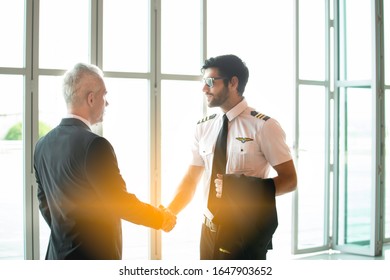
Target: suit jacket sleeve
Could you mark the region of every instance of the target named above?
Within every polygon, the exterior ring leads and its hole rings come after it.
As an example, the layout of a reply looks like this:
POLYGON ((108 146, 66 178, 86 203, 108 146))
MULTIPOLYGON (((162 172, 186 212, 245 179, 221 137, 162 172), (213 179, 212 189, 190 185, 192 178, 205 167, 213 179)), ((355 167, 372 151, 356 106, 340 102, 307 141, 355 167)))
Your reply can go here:
POLYGON ((254 246, 267 248, 278 225, 277 215, 275 201, 275 187, 273 179, 263 179, 259 178, 233 174, 227 174, 223 176, 223 194, 221 200, 220 206, 213 220, 220 225, 217 235, 217 245, 232 252, 254 246))
POLYGON ((111 145, 106 139, 99 137, 93 141, 89 148, 86 163, 87 174, 89 174, 89 179, 96 192, 101 198, 106 208, 121 218, 133 223, 157 229, 161 228, 163 219, 162 212, 158 209, 149 204, 140 201, 134 194, 127 192, 126 185, 120 173, 115 153, 111 145))
POLYGON ((51 224, 51 216, 46 196, 42 188, 41 183, 39 176, 39 174, 34 164, 35 174, 35 176, 38 187, 37 191, 37 195, 39 202, 39 206, 40 212, 41 212, 43 217, 47 223, 50 228, 51 224))

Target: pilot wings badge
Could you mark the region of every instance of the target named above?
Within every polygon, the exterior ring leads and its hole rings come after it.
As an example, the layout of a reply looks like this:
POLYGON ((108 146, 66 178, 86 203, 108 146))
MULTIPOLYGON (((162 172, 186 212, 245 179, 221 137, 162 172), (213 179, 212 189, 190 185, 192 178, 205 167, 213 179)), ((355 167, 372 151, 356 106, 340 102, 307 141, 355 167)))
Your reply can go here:
POLYGON ((248 137, 236 137, 236 139, 242 143, 247 143, 245 142, 253 141, 253 139, 248 137))

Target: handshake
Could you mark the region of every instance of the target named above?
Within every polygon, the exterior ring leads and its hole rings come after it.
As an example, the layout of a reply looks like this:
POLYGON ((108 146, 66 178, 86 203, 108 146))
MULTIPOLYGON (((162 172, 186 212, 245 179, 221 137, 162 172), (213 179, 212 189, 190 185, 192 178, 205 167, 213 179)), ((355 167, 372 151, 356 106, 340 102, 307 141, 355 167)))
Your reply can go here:
POLYGON ((165 232, 169 232, 175 227, 177 218, 175 214, 167 208, 163 207, 165 206, 160 205, 159 208, 161 211, 163 215, 163 221, 161 229, 165 231, 165 232))

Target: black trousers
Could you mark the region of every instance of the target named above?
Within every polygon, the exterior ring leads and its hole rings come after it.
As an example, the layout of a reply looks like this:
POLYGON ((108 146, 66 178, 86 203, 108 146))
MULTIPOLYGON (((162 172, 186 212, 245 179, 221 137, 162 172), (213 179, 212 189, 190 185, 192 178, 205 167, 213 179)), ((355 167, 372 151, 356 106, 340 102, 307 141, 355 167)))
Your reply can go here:
POLYGON ((202 224, 200 244, 200 260, 225 260, 229 259, 240 260, 266 260, 266 255, 269 250, 260 250, 257 248, 252 248, 238 255, 235 255, 233 259, 229 255, 219 251, 219 248, 216 248, 216 240, 217 232, 212 230, 204 224, 202 224))

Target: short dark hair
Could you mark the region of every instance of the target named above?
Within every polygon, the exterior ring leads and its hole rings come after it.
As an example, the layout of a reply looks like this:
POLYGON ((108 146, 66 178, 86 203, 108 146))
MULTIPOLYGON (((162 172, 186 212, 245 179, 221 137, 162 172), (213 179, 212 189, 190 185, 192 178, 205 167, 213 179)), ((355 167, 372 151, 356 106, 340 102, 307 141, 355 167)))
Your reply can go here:
MULTIPOLYGON (((237 91, 242 95, 243 95, 249 76, 249 70, 245 63, 238 57, 229 53, 228 55, 224 55, 213 57, 207 59, 201 69, 202 73, 204 73, 204 70, 210 68, 217 68, 221 77, 226 77, 229 81, 234 75, 239 79, 237 91)), ((224 82, 226 86, 229 82, 225 80, 224 82)))

